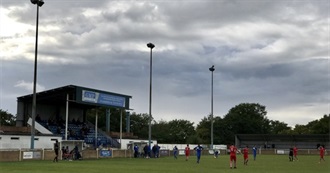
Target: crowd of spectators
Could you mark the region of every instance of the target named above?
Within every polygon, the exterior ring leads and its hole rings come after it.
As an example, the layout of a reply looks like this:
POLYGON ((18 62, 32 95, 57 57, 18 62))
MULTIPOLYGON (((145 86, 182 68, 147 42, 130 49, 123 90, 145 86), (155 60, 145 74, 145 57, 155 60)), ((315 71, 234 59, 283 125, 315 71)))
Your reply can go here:
MULTIPOLYGON (((68 126, 67 137, 71 139, 82 140, 84 140, 85 136, 88 135, 89 132, 89 128, 87 124, 83 122, 82 123, 78 117, 77 121, 75 118, 72 118, 72 120, 68 122, 68 126)), ((50 117, 49 116, 48 120, 43 120, 39 114, 37 114, 36 119, 37 122, 44 124, 44 125, 46 128, 51 130, 50 127, 56 127, 55 133, 60 135, 64 135, 65 133, 66 122, 65 121, 61 116, 55 116, 58 118, 50 117)))

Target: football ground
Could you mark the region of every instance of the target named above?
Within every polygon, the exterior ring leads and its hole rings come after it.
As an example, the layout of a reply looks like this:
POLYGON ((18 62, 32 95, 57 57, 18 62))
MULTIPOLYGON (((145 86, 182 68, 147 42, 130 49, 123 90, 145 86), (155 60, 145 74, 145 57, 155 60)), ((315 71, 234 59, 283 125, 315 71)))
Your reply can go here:
POLYGON ((207 156, 202 156, 199 164, 196 163, 196 157, 192 156, 190 157, 189 161, 185 161, 185 156, 179 156, 177 160, 172 157, 166 157, 157 159, 127 158, 116 158, 91 160, 69 161, 59 161, 58 163, 54 163, 51 161, 44 161, 28 160, 17 162, 0 162, 0 173, 43 173, 47 172, 60 173, 139 173, 231 173, 235 172, 250 173, 326 173, 330 172, 330 158, 325 157, 325 162, 319 163, 319 156, 313 155, 299 156, 299 161, 289 162, 287 155, 258 155, 256 161, 253 160, 251 155, 247 166, 243 166, 243 160, 242 155, 238 155, 237 169, 229 169, 229 155, 221 155, 216 159, 209 155, 207 156))

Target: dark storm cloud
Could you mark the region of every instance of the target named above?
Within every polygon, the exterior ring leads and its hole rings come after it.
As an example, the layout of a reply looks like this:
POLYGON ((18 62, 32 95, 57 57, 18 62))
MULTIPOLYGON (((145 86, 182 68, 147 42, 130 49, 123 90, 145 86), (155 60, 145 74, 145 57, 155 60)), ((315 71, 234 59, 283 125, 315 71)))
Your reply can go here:
MULTIPOLYGON (((59 0, 61 1, 48 1, 40 8, 38 64, 38 83, 41 88, 49 89, 71 84, 116 92, 133 96, 131 107, 138 113, 145 113, 148 109, 149 83, 149 50, 145 44, 152 41, 156 46, 153 50, 153 116, 158 120, 162 117, 169 117, 187 119, 196 122, 209 113, 210 105, 211 74, 208 68, 215 64, 214 81, 214 98, 215 108, 214 113, 218 116, 222 116, 232 107, 243 102, 255 102, 266 105, 270 117, 284 121, 297 122, 296 115, 305 115, 304 121, 313 119, 328 112, 328 100, 329 76, 328 66, 329 50, 328 44, 329 36, 329 2, 325 0, 309 1, 264 1, 260 0, 206 1, 96 1, 59 0), (288 112, 285 118, 283 112, 288 112)), ((6 110, 9 106, 12 113, 16 111, 16 95, 23 95, 30 92, 27 86, 32 83, 36 8, 27 1, 2 1, 1 5, 7 18, 20 23, 21 31, 7 32, 7 28, 12 25, 1 25, 1 88, 2 92, 1 107, 6 110)))

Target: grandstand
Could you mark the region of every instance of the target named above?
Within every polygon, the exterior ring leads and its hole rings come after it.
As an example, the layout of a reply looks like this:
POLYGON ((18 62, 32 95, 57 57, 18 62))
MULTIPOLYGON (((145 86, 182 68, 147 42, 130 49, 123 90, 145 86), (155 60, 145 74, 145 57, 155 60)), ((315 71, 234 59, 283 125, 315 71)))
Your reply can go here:
MULTIPOLYGON (((120 94, 72 85, 68 85, 61 87, 36 93, 37 97, 37 104, 35 122, 36 135, 52 135, 57 137, 61 137, 63 141, 68 141, 72 140, 75 141, 80 140, 90 146, 97 147, 100 145, 110 146, 113 148, 120 148, 119 140, 109 136, 110 132, 110 108, 116 108, 127 114, 125 110, 129 110, 129 102, 132 97, 127 95, 120 94), (107 107, 106 118, 107 126, 105 131, 100 130, 87 120, 86 112, 89 110, 101 107, 107 107)), ((28 127, 31 123, 31 117, 30 117, 32 110, 32 94, 23 96, 17 98, 17 108, 16 127, 28 127)))

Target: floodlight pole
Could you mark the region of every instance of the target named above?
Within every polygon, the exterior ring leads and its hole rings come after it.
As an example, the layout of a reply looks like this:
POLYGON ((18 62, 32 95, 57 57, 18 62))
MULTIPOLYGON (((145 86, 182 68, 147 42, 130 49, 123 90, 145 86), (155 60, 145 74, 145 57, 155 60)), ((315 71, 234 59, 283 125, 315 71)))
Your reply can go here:
POLYGON ((149 126, 149 131, 148 135, 149 145, 149 149, 151 146, 151 126, 152 116, 151 112, 152 96, 152 49, 156 46, 152 43, 148 43, 147 46, 149 49, 150 47, 150 81, 149 98, 149 122, 148 120, 149 126))
POLYGON ((209 68, 209 69, 211 72, 211 144, 210 148, 213 149, 213 73, 215 69, 213 64, 212 67, 209 68))
POLYGON ((34 72, 33 89, 33 95, 32 108, 32 112, 31 137, 31 142, 30 149, 34 149, 35 128, 36 107, 36 91, 37 73, 37 61, 38 43, 38 32, 39 14, 39 5, 40 7, 44 4, 43 0, 31 0, 31 3, 37 5, 36 23, 36 34, 35 51, 35 55, 34 68, 34 72))

